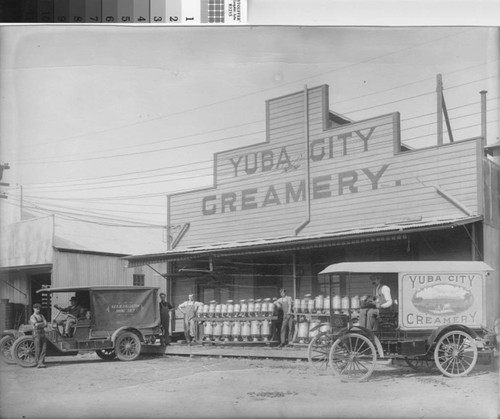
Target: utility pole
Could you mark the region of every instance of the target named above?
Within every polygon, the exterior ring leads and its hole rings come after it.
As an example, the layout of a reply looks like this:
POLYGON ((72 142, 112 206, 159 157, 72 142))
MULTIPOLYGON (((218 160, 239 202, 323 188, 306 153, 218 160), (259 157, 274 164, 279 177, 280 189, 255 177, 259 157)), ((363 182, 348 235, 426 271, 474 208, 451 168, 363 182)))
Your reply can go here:
MULTIPOLYGON (((0 164, 0 180, 2 180, 4 170, 10 169, 9 163, 3 163, 5 164, 0 164)), ((0 199, 7 199, 8 197, 6 193, 5 192, 1 192, 0 195, 0 199)), ((10 186, 10 184, 9 183, 1 182, 0 181, 0 186, 10 186)))

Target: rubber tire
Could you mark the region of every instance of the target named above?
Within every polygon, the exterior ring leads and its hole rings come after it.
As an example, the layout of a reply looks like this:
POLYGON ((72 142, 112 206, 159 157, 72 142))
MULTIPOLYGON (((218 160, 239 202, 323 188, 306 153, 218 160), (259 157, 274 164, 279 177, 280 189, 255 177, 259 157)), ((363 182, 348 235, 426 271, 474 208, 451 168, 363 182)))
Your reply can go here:
POLYGON ((117 357, 115 352, 114 349, 105 349, 101 350, 96 350, 96 354, 103 360, 108 361, 112 361, 116 359, 117 357))
POLYGON ((36 367, 35 352, 34 341, 32 336, 27 335, 17 338, 12 346, 11 353, 12 351, 12 356, 15 361, 19 366, 27 368, 36 367))
POLYGON ((435 348, 434 355, 435 364, 443 375, 450 377, 457 377, 464 376, 471 372, 475 366, 477 361, 478 355, 477 347, 474 339, 467 333, 459 330, 455 330, 446 333, 440 338, 435 348), (465 348, 461 339, 469 341, 469 345, 465 348), (470 353, 464 354, 463 349, 468 349, 470 353), (457 373, 454 373, 455 367, 457 365, 457 373), (469 358, 464 360, 464 357, 469 358))
POLYGON ((123 332, 118 335, 115 342, 115 352, 118 359, 122 361, 132 361, 138 358, 140 354, 141 350, 141 343, 139 337, 135 333, 129 332, 123 332))
POLYGON ((333 338, 330 333, 326 332, 320 332, 313 338, 309 344, 307 352, 308 359, 311 366, 318 371, 323 371, 327 370, 329 363, 329 353, 333 342, 333 338))
POLYGON ((14 342, 15 342, 16 338, 14 336, 8 335, 0 339, 0 356, 3 362, 7 364, 16 364, 16 361, 13 359, 11 350, 14 342))
POLYGON ((377 355, 374 345, 368 338, 360 334, 354 333, 348 333, 335 340, 330 351, 329 357, 330 365, 335 373, 343 382, 359 382, 368 379, 371 375, 376 365, 377 355), (359 375, 359 367, 362 366, 363 370, 361 375, 359 375))

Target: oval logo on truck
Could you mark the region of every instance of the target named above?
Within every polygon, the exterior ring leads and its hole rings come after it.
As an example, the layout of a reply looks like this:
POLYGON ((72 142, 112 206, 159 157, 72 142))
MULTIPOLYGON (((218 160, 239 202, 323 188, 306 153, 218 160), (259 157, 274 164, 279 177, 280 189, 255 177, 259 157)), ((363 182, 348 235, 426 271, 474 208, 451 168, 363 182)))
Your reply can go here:
POLYGON ((457 285, 445 284, 438 284, 423 288, 415 292, 412 298, 413 305, 420 311, 427 314, 436 315, 452 315, 457 314, 466 310, 472 306, 474 298, 471 292, 457 285))

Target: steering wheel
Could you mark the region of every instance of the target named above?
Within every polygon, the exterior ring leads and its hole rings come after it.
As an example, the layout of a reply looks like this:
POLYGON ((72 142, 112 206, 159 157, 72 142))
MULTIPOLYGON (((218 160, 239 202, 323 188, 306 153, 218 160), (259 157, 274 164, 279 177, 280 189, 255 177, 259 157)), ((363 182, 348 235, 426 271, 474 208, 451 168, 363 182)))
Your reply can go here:
POLYGON ((53 307, 58 311, 55 317, 52 319, 51 324, 52 328, 56 330, 57 330, 57 321, 56 321, 58 317, 59 317, 62 312, 60 309, 55 306, 53 307))

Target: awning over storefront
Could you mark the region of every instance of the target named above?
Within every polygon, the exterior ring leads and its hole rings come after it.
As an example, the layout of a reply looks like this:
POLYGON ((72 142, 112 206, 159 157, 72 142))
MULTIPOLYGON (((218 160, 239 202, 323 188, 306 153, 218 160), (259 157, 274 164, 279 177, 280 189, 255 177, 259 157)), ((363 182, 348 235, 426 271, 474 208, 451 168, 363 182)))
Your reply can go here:
POLYGON ((407 233, 446 229, 477 222, 482 220, 481 216, 444 219, 428 221, 409 221, 349 230, 330 232, 325 232, 311 235, 278 237, 274 238, 253 240, 241 240, 233 242, 216 243, 197 246, 192 246, 163 253, 129 256, 124 258, 128 263, 128 267, 138 266, 212 255, 220 257, 241 254, 252 254, 268 252, 288 251, 331 246, 339 246, 371 241, 381 241, 405 239, 407 233))

